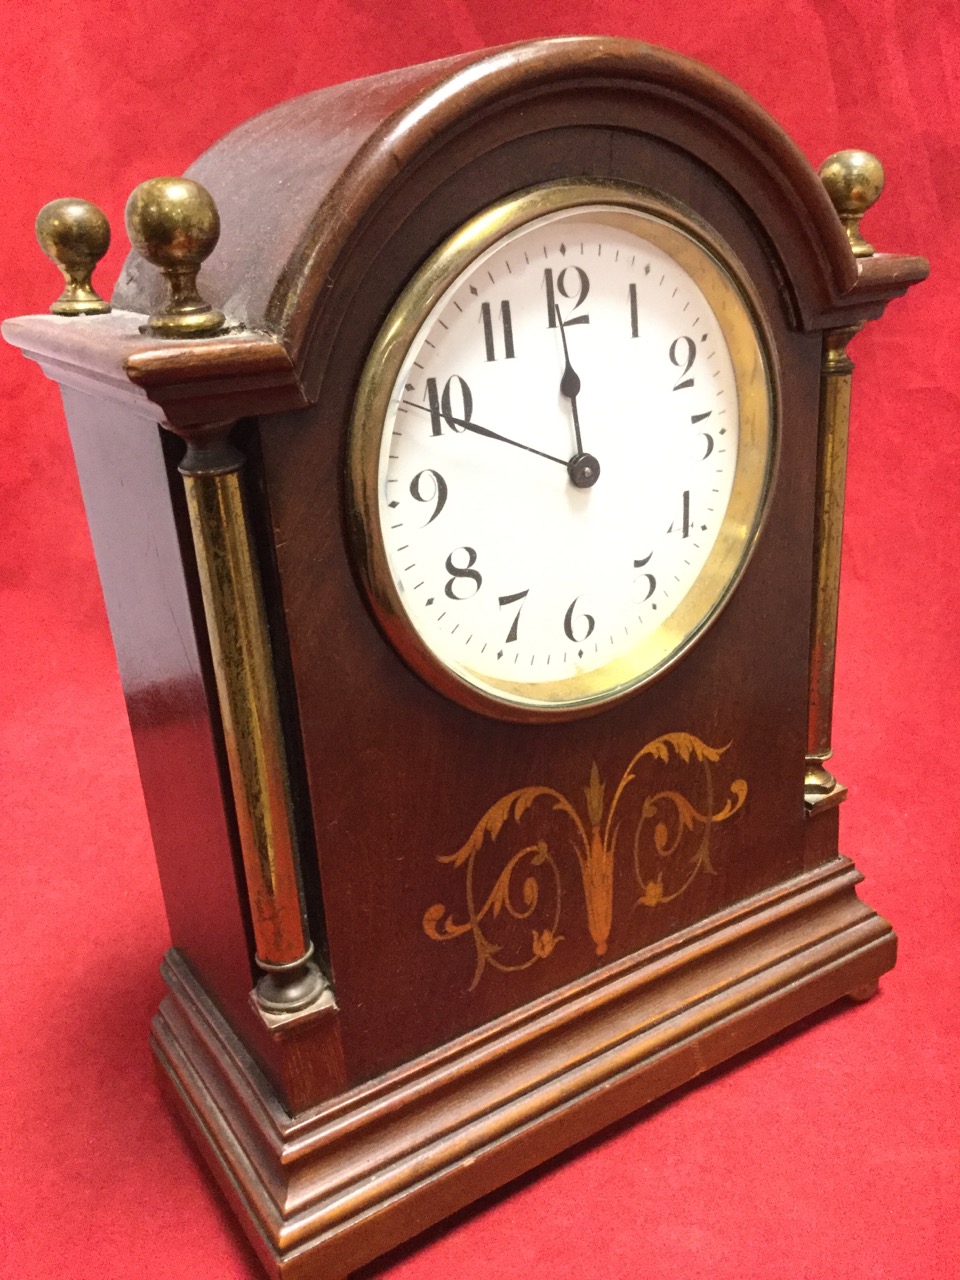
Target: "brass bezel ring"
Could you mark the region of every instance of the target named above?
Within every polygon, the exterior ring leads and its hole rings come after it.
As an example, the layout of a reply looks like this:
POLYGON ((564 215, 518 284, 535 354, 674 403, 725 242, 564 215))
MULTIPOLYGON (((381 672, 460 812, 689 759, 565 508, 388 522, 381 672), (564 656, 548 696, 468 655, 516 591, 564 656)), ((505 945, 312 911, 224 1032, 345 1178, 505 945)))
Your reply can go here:
POLYGON ((482 714, 513 721, 567 720, 597 712, 633 694, 674 666, 719 616, 741 578, 755 546, 767 507, 778 453, 778 400, 774 349, 757 296, 742 265, 717 235, 684 206, 635 186, 571 179, 539 186, 504 199, 474 217, 435 251, 404 289, 374 343, 360 379, 349 436, 347 492, 355 553, 360 575, 381 628, 404 661, 441 693, 482 714), (502 680, 444 663, 423 639, 406 612, 390 572, 380 524, 378 477, 382 432, 400 370, 413 343, 474 261, 506 236, 548 215, 566 211, 590 212, 597 220, 624 227, 670 254, 702 290, 716 316, 733 361, 740 411, 738 459, 730 499, 715 543, 699 576, 673 612, 625 653, 598 668, 549 683, 525 683, 502 680))

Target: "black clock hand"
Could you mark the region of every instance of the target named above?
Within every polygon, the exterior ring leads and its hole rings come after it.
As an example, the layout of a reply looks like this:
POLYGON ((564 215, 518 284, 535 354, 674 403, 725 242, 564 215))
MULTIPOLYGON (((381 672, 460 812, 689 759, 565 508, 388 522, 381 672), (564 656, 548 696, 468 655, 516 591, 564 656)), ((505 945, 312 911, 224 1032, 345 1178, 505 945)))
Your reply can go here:
MULTIPOLYGON (((453 417, 445 413, 444 420, 453 426, 458 426, 465 430, 505 443, 568 467, 568 461, 497 433, 476 423, 453 417)), ((403 400, 401 404, 430 413, 431 409, 427 406, 421 405, 414 402, 403 400)))
POLYGON ((581 388, 580 378, 571 366, 564 327, 559 306, 555 306, 556 321, 559 327, 565 360, 565 368, 561 378, 560 389, 561 394, 570 400, 576 440, 576 452, 567 465, 568 473, 573 484, 579 488, 593 487, 600 475, 600 464, 594 456, 583 451, 577 401, 581 388))
POLYGON ((577 398, 581 389, 581 381, 571 365, 565 333, 565 328, 562 320, 559 305, 555 309, 557 323, 560 331, 565 361, 565 368, 561 379, 560 388, 561 394, 570 400, 576 439, 576 450, 578 455, 583 454, 583 450, 577 403, 577 398))

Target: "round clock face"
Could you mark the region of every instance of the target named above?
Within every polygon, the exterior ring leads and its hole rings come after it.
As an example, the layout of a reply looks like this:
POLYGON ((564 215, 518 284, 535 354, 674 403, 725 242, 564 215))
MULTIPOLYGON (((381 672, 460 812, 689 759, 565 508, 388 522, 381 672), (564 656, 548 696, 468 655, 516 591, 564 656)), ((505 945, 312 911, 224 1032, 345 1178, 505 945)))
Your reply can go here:
POLYGON ((437 253, 407 289, 384 328, 364 372, 354 425, 351 465, 367 588, 389 635, 408 661, 443 691, 478 709, 513 718, 573 715, 599 708, 639 687, 677 659, 717 614, 743 568, 762 514, 774 452, 770 369, 740 270, 690 220, 654 198, 618 188, 565 184, 530 192, 480 215, 437 253))

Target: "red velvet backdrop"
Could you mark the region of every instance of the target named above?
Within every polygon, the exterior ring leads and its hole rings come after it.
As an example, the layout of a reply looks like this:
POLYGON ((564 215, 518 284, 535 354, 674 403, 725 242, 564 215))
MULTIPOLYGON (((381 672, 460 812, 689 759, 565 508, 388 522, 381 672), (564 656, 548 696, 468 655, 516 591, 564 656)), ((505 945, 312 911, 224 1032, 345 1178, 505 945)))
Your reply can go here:
MULTIPOLYGON (((843 810, 843 844, 867 874, 865 897, 899 927, 902 959, 873 1003, 833 1011, 501 1194, 364 1273, 395 1277, 573 1278, 918 1278, 958 1276, 958 1054, 957 517, 960 372, 956 358, 960 228, 960 25, 956 0, 615 0, 520 4, 513 0, 412 0, 382 9, 372 0, 261 4, 36 0, 31 7, 5 3, 1 313, 44 311, 59 285, 33 241, 32 218, 46 199, 76 193, 103 205, 116 239, 98 279, 108 289, 124 256, 123 203, 139 180, 181 170, 224 131, 279 99, 334 82, 463 50, 550 34, 607 32, 665 44, 713 65, 746 88, 778 119, 814 163, 844 145, 876 150, 887 168, 887 191, 866 224, 878 247, 930 256, 934 276, 858 338, 835 729, 837 771, 851 791, 843 810)), ((0 354, 3 683, 0 692, 2 891, 0 1269, 5 1277, 110 1278, 256 1277, 257 1265, 157 1096, 147 1042, 149 1020, 162 994, 156 966, 168 940, 115 664, 57 393, 33 365, 5 347, 0 354)))

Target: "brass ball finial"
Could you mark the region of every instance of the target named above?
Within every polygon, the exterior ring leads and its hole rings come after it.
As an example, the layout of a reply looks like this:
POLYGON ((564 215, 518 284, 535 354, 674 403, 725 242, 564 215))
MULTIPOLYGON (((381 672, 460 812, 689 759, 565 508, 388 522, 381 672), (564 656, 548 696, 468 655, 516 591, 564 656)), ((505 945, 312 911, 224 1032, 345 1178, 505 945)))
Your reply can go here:
POLYGON ((213 198, 203 186, 188 178, 165 177, 144 181, 131 194, 126 207, 126 226, 132 245, 145 260, 160 268, 169 284, 169 299, 162 311, 151 316, 144 331, 163 337, 177 338, 210 336, 224 327, 224 314, 210 306, 197 291, 197 278, 201 265, 216 246, 220 232, 219 215, 213 198))
POLYGON ((877 157, 866 151, 849 149, 830 155, 819 168, 819 175, 844 226, 855 257, 873 256, 875 248, 862 237, 859 224, 863 215, 878 199, 884 187, 884 170, 877 157))
POLYGON ((49 308, 55 314, 72 316, 110 312, 110 305, 97 294, 91 283, 92 272, 110 245, 110 228, 106 216, 96 205, 78 198, 60 198, 43 206, 36 218, 36 234, 41 250, 61 269, 65 282, 63 293, 49 308))

